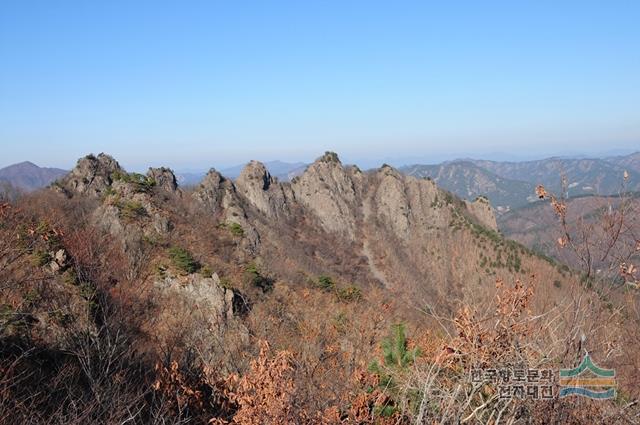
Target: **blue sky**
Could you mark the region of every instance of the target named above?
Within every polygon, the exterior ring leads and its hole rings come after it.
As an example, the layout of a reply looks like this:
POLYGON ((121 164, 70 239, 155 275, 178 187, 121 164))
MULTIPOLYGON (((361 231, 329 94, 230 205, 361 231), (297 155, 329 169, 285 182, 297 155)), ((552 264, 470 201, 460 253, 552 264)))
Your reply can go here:
POLYGON ((109 152, 130 168, 164 164, 180 169, 222 167, 253 159, 311 160, 326 150, 335 150, 348 160, 369 164, 384 159, 399 162, 433 161, 460 156, 500 156, 529 157, 570 153, 593 153, 640 148, 640 1, 505 1, 434 2, 316 1, 201 1, 1 1, 0 5, 0 167, 23 159, 50 166, 70 167, 85 153, 109 152))

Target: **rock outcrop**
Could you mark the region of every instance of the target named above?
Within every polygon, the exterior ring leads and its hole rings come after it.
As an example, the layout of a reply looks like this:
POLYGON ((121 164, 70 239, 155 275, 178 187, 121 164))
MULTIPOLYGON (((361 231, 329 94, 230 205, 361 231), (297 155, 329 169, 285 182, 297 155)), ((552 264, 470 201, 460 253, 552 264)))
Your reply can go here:
POLYGON ((341 233, 351 238, 355 237, 357 208, 359 204, 359 194, 356 188, 361 188, 364 179, 363 174, 357 167, 344 167, 335 153, 327 152, 308 167, 301 176, 293 179, 291 186, 296 199, 319 219, 320 224, 326 231, 341 233))
POLYGON ((465 201, 466 206, 469 211, 477 220, 480 224, 494 231, 498 231, 498 227, 494 210, 491 205, 488 199, 484 197, 477 197, 473 202, 465 201))
MULTIPOLYGON (((472 203, 465 203, 449 193, 438 188, 432 180, 406 176, 387 164, 371 172, 364 173, 354 166, 344 166, 335 153, 327 152, 308 167, 305 172, 290 183, 279 183, 260 162, 252 161, 243 170, 235 183, 211 170, 194 196, 211 212, 220 216, 222 221, 240 223, 255 253, 273 259, 273 252, 280 251, 284 270, 289 269, 296 260, 286 253, 294 250, 305 252, 305 256, 297 261, 307 264, 311 261, 317 264, 326 260, 325 269, 352 260, 360 279, 379 282, 388 287, 417 287, 426 269, 434 279, 460 281, 468 270, 451 265, 458 261, 450 255, 462 244, 468 244, 464 232, 456 233, 457 229, 475 222, 496 230, 495 218, 489 203, 481 199, 472 203), (315 242, 312 249, 307 242, 296 249, 291 246, 298 237, 315 242), (363 260, 368 265, 369 277, 359 272, 363 260), (261 243, 260 235, 265 236, 265 244, 261 243)), ((438 296, 448 295, 446 290, 438 296)))
POLYGON ((60 190, 68 196, 80 194, 92 196, 101 196, 111 185, 114 178, 114 174, 123 172, 123 170, 116 160, 110 156, 100 152, 99 156, 89 155, 80 159, 75 167, 71 172, 54 184, 54 189, 60 190))
POLYGON ((212 168, 205 176, 197 189, 194 193, 194 198, 202 204, 211 212, 215 214, 225 212, 230 209, 229 214, 244 215, 244 211, 240 211, 236 201, 235 188, 232 181, 224 177, 216 170, 212 168))
POLYGON ((232 347, 225 345, 225 337, 229 332, 235 340, 231 343, 248 342, 248 332, 241 320, 242 316, 248 312, 248 306, 241 294, 232 289, 221 286, 219 276, 215 273, 209 278, 196 273, 185 276, 166 276, 155 281, 154 288, 154 297, 158 306, 158 310, 148 325, 147 331, 164 344, 175 344, 176 339, 197 348, 203 360, 218 361, 226 350, 232 347))
POLYGON ((410 226, 409 216, 411 209, 406 190, 406 183, 404 177, 398 171, 387 165, 386 165, 377 170, 375 177, 377 181, 373 188, 373 201, 376 205, 376 209, 380 217, 393 231, 398 237, 403 238, 407 237, 410 226))
POLYGON ((155 182, 155 186, 167 192, 172 193, 176 192, 178 188, 177 180, 175 175, 171 169, 164 167, 158 168, 148 168, 147 176, 155 182))
POLYGON ((219 216, 221 222, 228 224, 236 223, 242 227, 244 235, 248 244, 247 248, 252 252, 256 252, 259 246, 260 238, 254 227, 249 221, 241 199, 236 190, 236 187, 231 180, 224 177, 215 169, 211 169, 204 178, 197 190, 194 193, 194 198, 204 206, 206 210, 215 216, 219 216))
POLYGON ((264 165, 257 161, 251 161, 242 171, 236 182, 237 190, 254 206, 262 213, 271 218, 281 218, 286 217, 290 214, 288 202, 292 200, 293 194, 289 185, 283 185, 279 184, 276 178, 272 177, 264 165))
MULTIPOLYGON (((408 288, 427 297, 451 297, 476 270, 474 262, 461 257, 459 247, 473 243, 480 244, 474 222, 496 231, 496 223, 492 208, 485 198, 468 203, 437 187, 433 181, 404 175, 389 165, 364 173, 354 166, 344 166, 335 153, 327 152, 308 167, 303 174, 283 184, 271 175, 263 163, 251 160, 235 182, 211 168, 193 194, 202 211, 230 230, 246 258, 261 257, 285 274, 312 269, 314 274, 335 273, 359 282, 377 283, 390 288, 408 288), (436 287, 421 284, 426 272, 433 281, 444 282, 436 287)), ((157 195, 179 191, 174 174, 168 168, 151 168, 146 175, 128 174, 109 156, 83 158, 62 184, 66 191, 94 195, 101 194, 102 204, 95 212, 95 222, 122 241, 129 258, 138 263, 143 262, 141 241, 171 235, 171 226, 162 203, 168 198, 157 195)), ((199 281, 189 285, 192 292, 214 291, 199 281)))
POLYGON ((178 191, 175 175, 167 168, 151 168, 146 176, 135 173, 128 173, 110 156, 102 153, 97 156, 89 155, 79 160, 75 168, 52 188, 72 197, 81 195, 100 199, 100 205, 93 211, 92 219, 96 226, 104 230, 121 242, 128 259, 133 266, 143 262, 142 247, 144 238, 153 240, 160 236, 166 236, 171 229, 172 225, 162 204, 165 199, 156 199, 155 191, 174 193, 178 191))
POLYGON ((168 276, 156 281, 156 288, 165 295, 175 300, 179 300, 189 310, 199 310, 203 317, 208 323, 209 327, 218 328, 225 326, 233 316, 242 312, 244 300, 232 289, 222 287, 218 275, 214 273, 211 277, 207 278, 199 274, 190 274, 186 276, 168 276))

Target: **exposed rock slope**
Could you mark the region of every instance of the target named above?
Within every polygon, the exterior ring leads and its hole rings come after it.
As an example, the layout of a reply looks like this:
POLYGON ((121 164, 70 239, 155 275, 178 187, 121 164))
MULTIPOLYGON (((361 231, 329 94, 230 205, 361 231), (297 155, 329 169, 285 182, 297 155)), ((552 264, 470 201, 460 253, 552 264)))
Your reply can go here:
POLYGON ((484 197, 472 202, 461 201, 450 193, 439 189, 433 181, 406 176, 388 165, 365 173, 353 166, 344 166, 335 153, 326 153, 307 168, 302 175, 289 182, 281 183, 271 177, 262 163, 252 162, 245 167, 235 184, 214 172, 210 173, 194 195, 211 213, 240 224, 252 240, 255 251, 279 276, 294 280, 304 276, 329 274, 364 285, 382 285, 424 301, 452 304, 446 299, 461 299, 465 297, 488 296, 496 277, 516 278, 536 270, 554 271, 524 248, 504 241, 496 232, 497 228, 492 207, 484 197))
MULTIPOLYGON (((453 308, 456 300, 472 297, 490 297, 496 277, 514 280, 535 270, 557 279, 553 267, 520 246, 503 240, 496 231, 496 222, 491 205, 484 197, 472 202, 460 200, 428 179, 406 176, 386 164, 377 170, 362 172, 356 166, 344 166, 335 153, 326 152, 290 183, 274 179, 263 164, 253 161, 244 168, 235 183, 212 169, 190 196, 195 200, 198 209, 220 227, 231 230, 248 258, 258 259, 275 276, 293 282, 302 282, 323 274, 363 287, 370 285, 382 286, 402 294, 420 304, 437 304, 453 308)), ((81 194, 99 199, 101 203, 94 213, 96 222, 122 241, 133 262, 143 263, 142 247, 145 240, 165 240, 172 237, 172 221, 164 199, 184 197, 171 170, 164 168, 150 169, 146 176, 126 173, 112 157, 103 154, 80 159, 77 167, 59 183, 59 189, 69 196, 81 194)), ((189 216, 181 200, 175 214, 189 216)))

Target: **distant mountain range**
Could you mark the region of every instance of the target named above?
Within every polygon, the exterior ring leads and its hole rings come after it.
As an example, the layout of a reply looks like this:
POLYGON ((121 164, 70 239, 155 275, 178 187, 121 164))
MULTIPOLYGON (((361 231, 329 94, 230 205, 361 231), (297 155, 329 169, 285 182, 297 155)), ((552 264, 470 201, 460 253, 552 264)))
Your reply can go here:
POLYGON ((65 175, 69 171, 56 168, 48 168, 40 167, 30 162, 27 161, 15 164, 0 169, 0 181, 13 187, 25 191, 32 191, 39 188, 45 187, 57 179, 65 175))
MULTIPOLYGON (((498 221, 501 233, 507 238, 515 240, 532 249, 555 258, 566 264, 576 268, 582 267, 580 260, 572 249, 567 249, 558 244, 558 238, 563 236, 563 230, 558 223, 558 217, 549 202, 534 202, 525 207, 503 214, 498 221)), ((618 208, 622 198, 615 196, 587 196, 575 197, 567 200, 566 205, 568 227, 572 230, 572 237, 579 243, 581 235, 575 232, 576 229, 591 228, 591 236, 603 228, 602 223, 611 206, 618 208), (584 224, 579 224, 580 220, 584 220, 584 224)), ((626 205, 625 232, 631 235, 640 233, 640 217, 637 213, 640 209, 640 193, 636 192, 625 199, 626 205)), ((602 265, 602 248, 609 245, 595 243, 596 240, 604 241, 608 239, 593 237, 594 244, 591 247, 594 265, 598 267, 602 265)), ((619 238, 619 242, 615 248, 619 249, 634 243, 633 239, 619 238)), ((613 257, 618 258, 624 258, 624 254, 613 251, 613 257)))
MULTIPOLYGON (((263 163, 271 175, 281 181, 289 181, 294 177, 303 173, 308 164, 300 162, 290 163, 276 160, 263 163)), ((176 177, 181 185, 186 186, 199 184, 206 174, 206 170, 202 172, 177 172, 176 177)), ((232 179, 236 179, 242 170, 246 165, 246 163, 220 170, 222 174, 232 179)))
POLYGON ((466 199, 473 199, 478 196, 486 196, 500 213, 521 207, 535 201, 534 190, 536 185, 541 184, 554 193, 560 193, 563 188, 562 178, 566 179, 567 195, 578 196, 590 194, 607 195, 616 194, 622 189, 624 172, 627 171, 626 191, 640 191, 640 152, 628 155, 597 159, 571 158, 549 158, 540 160, 519 162, 505 162, 467 159, 451 161, 433 165, 414 165, 401 167, 400 172, 417 177, 432 178, 438 185, 466 199))
MULTIPOLYGON (((629 155, 590 159, 586 158, 564 158, 557 157, 523 162, 462 159, 435 164, 419 164, 400 167, 399 171, 407 175, 433 179, 438 185, 463 198, 472 200, 479 196, 486 196, 500 214, 525 206, 536 199, 534 193, 535 185, 542 184, 549 190, 558 193, 562 190, 562 177, 565 176, 568 196, 577 196, 593 194, 609 195, 618 193, 622 187, 624 171, 628 174, 626 189, 630 191, 640 191, 640 151, 629 155)), ((7 184, 25 191, 29 191, 46 186, 64 175, 67 171, 55 168, 42 168, 30 162, 23 162, 0 169, 0 183, 7 184)), ((281 181, 289 181, 294 177, 302 174, 309 165, 301 162, 272 161, 264 163, 271 175, 281 181)), ((197 185, 201 182, 206 172, 195 172, 175 173, 181 186, 197 185)), ((221 170, 222 174, 236 180, 245 164, 221 170)))
POLYGON ((494 207, 507 208, 512 208, 527 204, 529 200, 535 200, 534 192, 535 184, 520 180, 502 177, 495 173, 477 165, 470 160, 458 160, 434 165, 414 165, 400 168, 400 171, 408 175, 417 177, 430 178, 435 181, 438 185, 462 198, 472 200, 479 196, 486 196, 494 207))

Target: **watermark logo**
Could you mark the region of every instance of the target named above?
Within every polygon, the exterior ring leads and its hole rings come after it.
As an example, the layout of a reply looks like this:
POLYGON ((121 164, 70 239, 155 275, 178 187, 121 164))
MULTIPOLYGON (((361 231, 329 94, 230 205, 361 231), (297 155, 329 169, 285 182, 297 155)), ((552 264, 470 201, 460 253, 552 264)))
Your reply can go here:
POLYGON ((585 354, 580 364, 576 367, 572 369, 561 369, 559 375, 559 384, 560 386, 559 397, 565 397, 573 395, 586 397, 594 399, 610 399, 616 397, 616 382, 614 369, 603 369, 594 364, 589 355, 585 354))
POLYGON ((557 374, 556 370, 549 369, 523 368, 491 368, 483 369, 477 368, 471 370, 471 382, 475 384, 490 384, 496 388, 499 399, 523 399, 548 400, 554 398, 554 379, 557 374))

